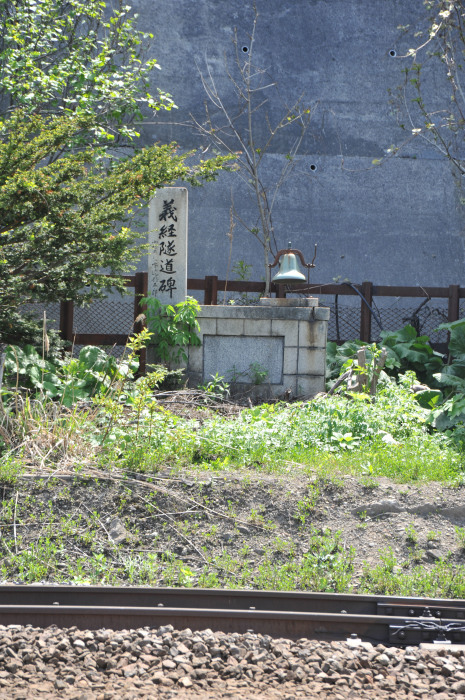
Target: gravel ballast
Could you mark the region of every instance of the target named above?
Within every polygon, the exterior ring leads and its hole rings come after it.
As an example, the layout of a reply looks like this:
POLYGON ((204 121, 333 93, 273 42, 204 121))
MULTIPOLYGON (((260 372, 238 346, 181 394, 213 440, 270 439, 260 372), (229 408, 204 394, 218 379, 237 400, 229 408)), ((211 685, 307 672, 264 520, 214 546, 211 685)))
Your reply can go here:
POLYGON ((0 698, 28 699, 37 697, 112 700, 119 698, 190 698, 280 698, 315 697, 341 699, 346 698, 435 698, 439 700, 465 697, 465 647, 448 645, 431 648, 408 647, 404 650, 354 640, 327 643, 303 639, 294 641, 257 634, 226 634, 210 631, 175 630, 170 626, 120 631, 83 631, 76 628, 62 629, 55 627, 44 629, 12 625, 0 627, 0 698))

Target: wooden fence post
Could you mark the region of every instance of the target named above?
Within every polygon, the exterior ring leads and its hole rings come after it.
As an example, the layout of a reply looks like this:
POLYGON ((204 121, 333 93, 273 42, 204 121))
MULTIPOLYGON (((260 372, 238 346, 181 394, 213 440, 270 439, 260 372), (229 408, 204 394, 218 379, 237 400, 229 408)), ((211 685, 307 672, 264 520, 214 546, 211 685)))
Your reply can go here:
POLYGON ((217 298, 218 280, 218 276, 205 276, 204 305, 217 305, 217 298))
POLYGON ((141 305, 140 301, 142 297, 146 297, 148 294, 148 272, 139 272, 135 274, 134 295, 134 332, 138 334, 146 324, 140 320, 137 320, 140 315, 146 311, 146 305, 141 305))
MULTIPOLYGON (((140 332, 147 324, 141 320, 137 320, 139 316, 147 310, 146 304, 141 305, 140 302, 141 298, 148 296, 148 272, 138 272, 135 274, 134 295, 134 333, 140 332)), ((138 353, 139 357, 139 365, 138 376, 145 375, 146 373, 146 349, 144 348, 138 353)))
POLYGON ((73 301, 62 301, 60 304, 60 332, 63 340, 73 343, 73 336, 74 314, 74 305, 73 301))
MULTIPOLYGON (((371 343, 371 310, 362 298, 361 303, 360 332, 360 339, 364 342, 371 343)), ((373 293, 373 286, 372 282, 366 281, 362 283, 361 289, 361 293, 368 304, 372 307, 373 293)))
POLYGON ((448 322, 459 320, 460 285, 450 285, 449 288, 448 311, 448 322))

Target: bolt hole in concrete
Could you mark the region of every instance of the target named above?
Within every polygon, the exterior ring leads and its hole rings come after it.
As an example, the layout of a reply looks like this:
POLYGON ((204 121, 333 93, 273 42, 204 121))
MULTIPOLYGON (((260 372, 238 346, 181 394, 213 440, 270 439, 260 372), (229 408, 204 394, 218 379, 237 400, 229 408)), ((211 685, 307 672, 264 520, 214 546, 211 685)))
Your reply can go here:
POLYGON ((389 52, 389 54, 391 57, 395 57, 397 56, 397 52, 393 49, 392 48, 389 52))
POLYGON ((317 169, 317 165, 313 164, 310 165, 310 170, 312 171, 316 171, 317 169))
POLYGON ((243 45, 242 50, 244 53, 248 53, 249 49, 248 46, 244 46, 243 45))

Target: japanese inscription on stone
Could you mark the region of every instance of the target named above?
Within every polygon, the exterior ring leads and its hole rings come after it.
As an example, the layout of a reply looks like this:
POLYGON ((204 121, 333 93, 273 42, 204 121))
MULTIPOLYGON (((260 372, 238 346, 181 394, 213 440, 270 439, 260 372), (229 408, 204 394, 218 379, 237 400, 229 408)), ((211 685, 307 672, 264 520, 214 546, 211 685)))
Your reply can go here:
POLYGON ((150 202, 149 209, 149 237, 150 249, 148 261, 148 281, 149 293, 160 300, 164 304, 176 304, 185 300, 187 293, 187 188, 169 188, 158 190, 150 202))

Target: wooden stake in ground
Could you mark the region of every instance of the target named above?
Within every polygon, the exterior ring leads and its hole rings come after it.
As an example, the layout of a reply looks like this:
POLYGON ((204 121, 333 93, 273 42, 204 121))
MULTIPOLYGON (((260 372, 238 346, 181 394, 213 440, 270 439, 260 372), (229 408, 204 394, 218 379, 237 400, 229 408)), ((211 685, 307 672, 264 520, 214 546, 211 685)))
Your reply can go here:
MULTIPOLYGON (((367 348, 364 346, 357 351, 357 363, 359 370, 356 374, 352 369, 349 370, 340 377, 329 393, 334 393, 335 388, 340 385, 343 381, 347 381, 347 390, 359 393, 368 391, 368 385, 369 379, 366 371, 366 352, 367 348)), ((369 386, 369 393, 372 397, 376 394, 377 386, 380 374, 385 364, 387 353, 387 349, 383 347, 380 355, 375 362, 369 386)))

